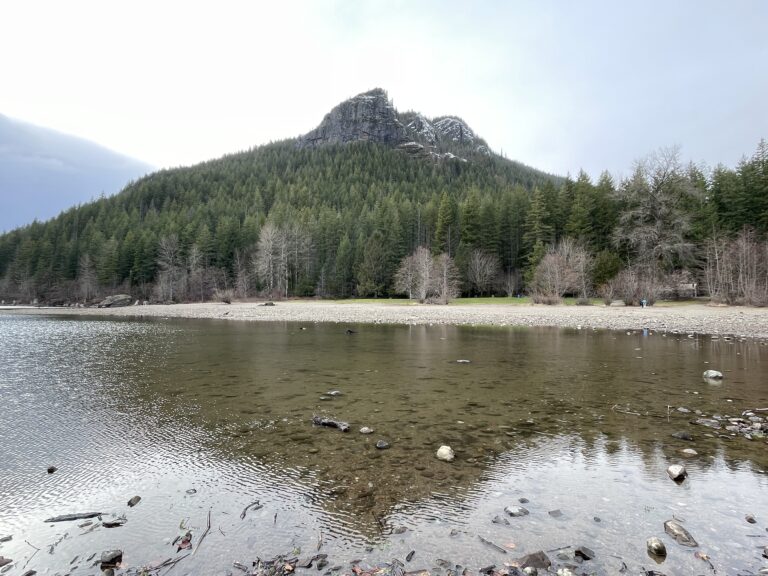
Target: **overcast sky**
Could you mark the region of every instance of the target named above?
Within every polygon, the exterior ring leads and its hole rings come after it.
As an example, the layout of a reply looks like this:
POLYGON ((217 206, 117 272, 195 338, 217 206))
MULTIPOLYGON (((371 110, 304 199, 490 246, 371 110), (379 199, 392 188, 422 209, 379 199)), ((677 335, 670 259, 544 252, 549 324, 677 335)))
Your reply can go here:
POLYGON ((373 87, 385 87, 398 110, 415 109, 429 116, 458 114, 498 152, 559 175, 584 169, 594 176, 604 169, 626 175, 633 160, 661 146, 680 145, 684 157, 698 162, 735 164, 742 155, 751 155, 761 137, 768 137, 768 4, 765 0, 679 1, 398 1, 331 0, 250 2, 130 1, 8 1, 0 5, 0 113, 84 137, 159 167, 190 164, 310 131, 337 102, 373 87))

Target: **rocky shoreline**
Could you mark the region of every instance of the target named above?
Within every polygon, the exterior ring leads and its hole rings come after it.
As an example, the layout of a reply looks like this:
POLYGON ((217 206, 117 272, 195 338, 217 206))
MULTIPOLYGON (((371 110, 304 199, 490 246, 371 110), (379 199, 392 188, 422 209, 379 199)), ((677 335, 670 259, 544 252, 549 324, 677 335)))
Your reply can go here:
POLYGON ((253 302, 226 304, 220 303, 132 306, 117 308, 32 308, 0 310, 3 314, 33 314, 92 315, 143 318, 187 318, 274 322, 326 322, 348 324, 452 325, 543 327, 555 327, 581 329, 633 330, 647 329, 660 332, 710 335, 717 337, 768 339, 768 309, 760 308, 707 306, 699 304, 664 305, 647 308, 593 306, 558 306, 490 304, 440 306, 411 304, 404 301, 383 301, 379 303, 304 301, 278 302, 271 306, 253 302))

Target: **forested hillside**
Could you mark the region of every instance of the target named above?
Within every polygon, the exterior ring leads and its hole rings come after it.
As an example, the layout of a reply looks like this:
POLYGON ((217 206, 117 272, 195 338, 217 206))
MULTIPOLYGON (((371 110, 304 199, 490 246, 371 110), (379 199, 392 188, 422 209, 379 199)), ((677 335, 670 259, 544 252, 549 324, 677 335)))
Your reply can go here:
MULTIPOLYGON (((456 289, 466 294, 515 293, 528 290, 543 301, 555 301, 565 294, 652 301, 657 297, 691 287, 725 301, 764 304, 768 298, 768 145, 761 141, 755 153, 734 168, 718 167, 711 171, 681 162, 676 152, 665 150, 638 161, 630 178, 616 183, 606 172, 594 183, 585 173, 564 180, 491 154, 460 120, 447 117, 430 124, 444 129, 443 144, 430 148, 432 136, 395 146, 368 141, 306 145, 307 139, 274 143, 191 167, 157 172, 127 187, 121 194, 73 208, 47 223, 36 223, 0 236, 0 297, 7 301, 83 302, 117 291, 154 301, 204 300, 231 290, 239 298, 255 295, 336 297, 409 295, 424 300, 430 293, 417 265, 434 266, 424 254, 440 255, 455 268, 456 289)), ((315 140, 339 135, 324 124, 312 133, 315 140)), ((423 116, 400 115, 421 131, 423 116)))

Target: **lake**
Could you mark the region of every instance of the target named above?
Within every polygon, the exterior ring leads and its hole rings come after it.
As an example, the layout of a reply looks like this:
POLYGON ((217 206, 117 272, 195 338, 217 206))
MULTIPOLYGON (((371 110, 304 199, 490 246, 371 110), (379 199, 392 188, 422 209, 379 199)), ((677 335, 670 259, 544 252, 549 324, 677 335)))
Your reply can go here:
MULTIPOLYGON (((768 347, 763 343, 641 331, 623 332, 551 329, 301 324, 182 320, 147 321, 0 315, 0 536, 14 537, 0 546, 0 555, 15 560, 8 573, 97 574, 101 551, 122 549, 125 572, 133 573, 191 552, 176 548, 189 530, 194 553, 157 574, 243 574, 232 565, 285 554, 304 558, 327 553, 327 567, 296 570, 299 574, 350 573, 351 560, 365 568, 400 559, 406 570, 446 574, 457 563, 472 573, 543 549, 556 567, 577 565, 575 573, 639 574, 652 569, 669 574, 753 574, 768 564, 761 554, 768 541, 768 447, 764 440, 690 423, 699 418, 726 420, 768 406, 768 347), (664 533, 664 521, 677 518, 700 544, 695 549, 682 546, 664 533), (646 538, 661 537, 669 552, 661 567, 646 554, 646 538), (50 516, 91 511, 104 512, 100 520, 45 523, 50 516), (312 425, 314 414, 349 422, 351 432, 312 425), (679 486, 666 475, 668 465, 682 462, 690 476, 679 486), (450 463, 435 458, 440 445, 451 445, 457 457, 450 463), (573 557, 577 546, 588 546, 595 558, 581 564, 573 557), (709 368, 724 372, 723 382, 704 382, 701 373, 709 368), (515 518, 504 513, 507 506, 524 506, 530 514, 515 518), (122 517, 126 523, 112 529, 101 523, 122 517), (679 432, 692 434, 693 442, 672 437, 679 432), (684 448, 695 448, 699 456, 684 457, 684 448), (126 504, 136 494, 142 499, 134 508, 126 504), (380 439, 391 445, 383 451, 374 447, 380 439)), ((757 424, 768 413, 751 412, 757 424)))

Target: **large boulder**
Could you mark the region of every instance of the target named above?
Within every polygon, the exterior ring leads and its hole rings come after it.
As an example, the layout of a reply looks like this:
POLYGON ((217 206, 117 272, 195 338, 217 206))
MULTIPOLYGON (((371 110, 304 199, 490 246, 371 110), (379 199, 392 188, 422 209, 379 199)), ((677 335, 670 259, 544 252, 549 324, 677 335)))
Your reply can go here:
POLYGON ((116 295, 108 296, 98 304, 98 308, 112 308, 128 306, 132 305, 132 299, 130 295, 124 294, 118 294, 116 295))

